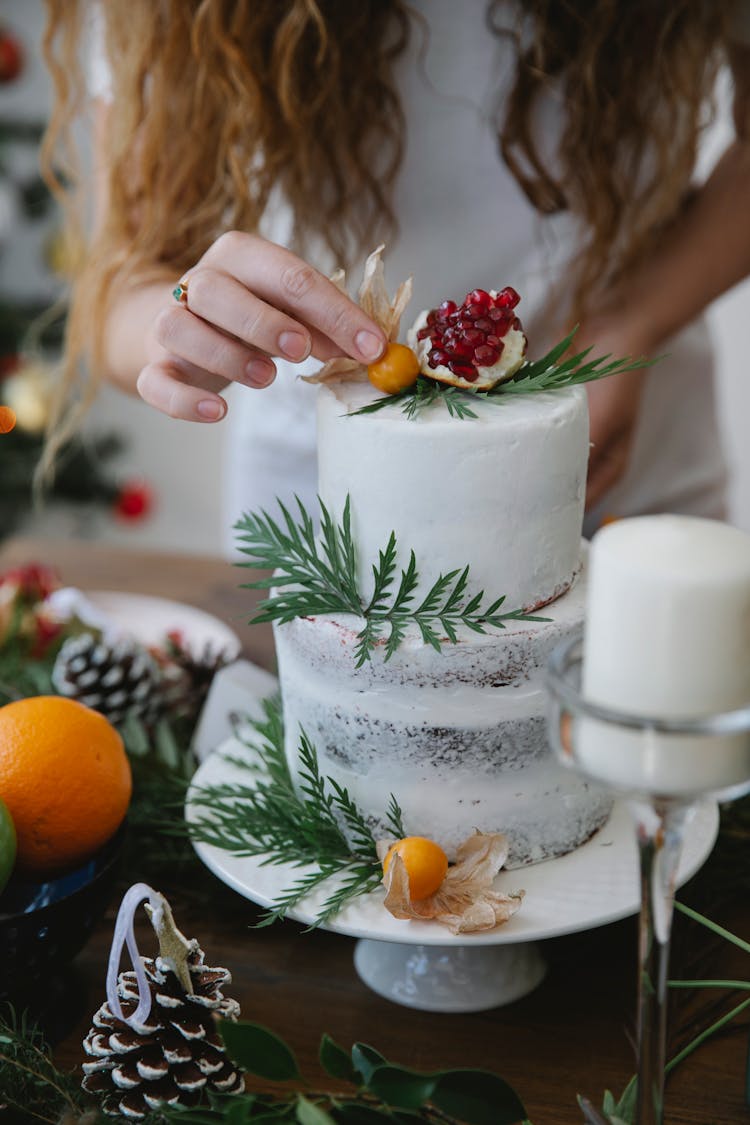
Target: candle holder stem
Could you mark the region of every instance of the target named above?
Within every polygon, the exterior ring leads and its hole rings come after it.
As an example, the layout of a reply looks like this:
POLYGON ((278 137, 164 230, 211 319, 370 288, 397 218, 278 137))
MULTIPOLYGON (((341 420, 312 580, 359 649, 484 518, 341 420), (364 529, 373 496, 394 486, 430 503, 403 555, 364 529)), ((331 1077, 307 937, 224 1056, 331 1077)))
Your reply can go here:
POLYGON ((638 1068, 637 1125, 662 1125, 664 1084, 668 962, 675 884, 682 845, 687 809, 682 804, 655 799, 630 801, 636 827, 640 862, 641 898, 639 941, 638 1040, 638 1068))

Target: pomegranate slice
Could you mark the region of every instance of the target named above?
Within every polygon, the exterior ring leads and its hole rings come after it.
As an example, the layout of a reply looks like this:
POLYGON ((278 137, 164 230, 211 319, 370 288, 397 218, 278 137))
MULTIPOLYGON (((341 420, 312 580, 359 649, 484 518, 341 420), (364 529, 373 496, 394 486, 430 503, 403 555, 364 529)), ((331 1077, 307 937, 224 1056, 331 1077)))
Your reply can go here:
POLYGON ((410 333, 410 342, 419 357, 421 372, 432 379, 466 389, 487 390, 511 378, 524 362, 527 342, 521 323, 514 311, 520 300, 518 293, 509 286, 500 291, 476 289, 468 293, 461 305, 449 299, 444 300, 437 308, 421 313, 410 333))

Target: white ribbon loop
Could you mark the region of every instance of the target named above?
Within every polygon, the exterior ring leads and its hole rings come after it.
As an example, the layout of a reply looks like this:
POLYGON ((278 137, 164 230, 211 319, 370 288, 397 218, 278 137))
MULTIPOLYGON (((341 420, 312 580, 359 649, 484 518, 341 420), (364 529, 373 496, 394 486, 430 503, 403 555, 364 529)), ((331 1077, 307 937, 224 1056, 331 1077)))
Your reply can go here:
POLYGON ((143 964, 143 960, 139 953, 134 932, 134 918, 136 910, 142 902, 148 900, 154 912, 162 910, 163 897, 144 882, 132 886, 123 897, 117 916, 108 965, 106 984, 107 999, 113 1015, 135 1030, 141 1029, 151 1012, 151 992, 143 964), (135 1012, 126 1017, 123 1012, 118 991, 119 966, 124 945, 126 945, 135 971, 138 991, 138 1004, 135 1012))

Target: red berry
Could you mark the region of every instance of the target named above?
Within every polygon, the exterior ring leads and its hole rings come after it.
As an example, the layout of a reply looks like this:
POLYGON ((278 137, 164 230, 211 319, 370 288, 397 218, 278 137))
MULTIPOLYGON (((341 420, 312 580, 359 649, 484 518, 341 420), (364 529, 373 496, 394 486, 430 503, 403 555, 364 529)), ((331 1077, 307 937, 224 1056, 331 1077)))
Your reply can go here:
POLYGON ((151 512, 153 505, 153 493, 145 482, 137 480, 124 483, 115 502, 115 511, 117 515, 126 520, 137 521, 145 517, 151 512))
POLYGON ((0 83, 8 83, 17 78, 23 69, 24 61, 24 53, 20 40, 8 32, 3 30, 0 34, 0 83))

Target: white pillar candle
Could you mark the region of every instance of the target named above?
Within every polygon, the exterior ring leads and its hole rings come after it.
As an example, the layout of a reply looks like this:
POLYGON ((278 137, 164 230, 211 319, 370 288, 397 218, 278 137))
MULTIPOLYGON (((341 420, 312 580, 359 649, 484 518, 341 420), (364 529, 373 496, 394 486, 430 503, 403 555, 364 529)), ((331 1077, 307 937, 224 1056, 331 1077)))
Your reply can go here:
MULTIPOLYGON (((688 720, 750 705, 750 534, 716 521, 668 515, 623 520, 601 529, 591 544, 582 688, 584 699, 629 714, 688 720)), ((705 737, 646 734, 588 721, 578 728, 579 763, 592 773, 617 785, 676 795, 735 786, 750 777, 750 735, 705 737)))

